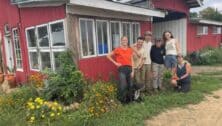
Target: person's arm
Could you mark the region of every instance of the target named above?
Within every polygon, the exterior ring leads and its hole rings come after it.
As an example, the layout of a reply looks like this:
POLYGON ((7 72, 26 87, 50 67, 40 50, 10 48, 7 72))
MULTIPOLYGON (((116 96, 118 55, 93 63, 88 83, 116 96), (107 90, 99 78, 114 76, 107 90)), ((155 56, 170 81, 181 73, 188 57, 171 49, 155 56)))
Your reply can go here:
POLYGON ((130 46, 135 54, 140 58, 141 57, 141 53, 140 55, 139 53, 136 49, 136 44, 134 44, 130 46))
POLYGON ((135 77, 134 76, 134 65, 133 54, 131 57, 132 67, 131 78, 135 77))
POLYGON ((121 65, 121 64, 116 62, 113 58, 114 54, 115 54, 113 50, 112 52, 110 52, 107 56, 107 57, 112 63, 118 67, 122 66, 121 65))
POLYGON ((181 54, 181 50, 180 45, 178 40, 176 40, 176 44, 175 42, 176 46, 177 54, 181 54))
POLYGON ((191 74, 191 66, 188 62, 186 65, 186 74, 184 75, 180 78, 179 79, 181 80, 185 78, 191 74))

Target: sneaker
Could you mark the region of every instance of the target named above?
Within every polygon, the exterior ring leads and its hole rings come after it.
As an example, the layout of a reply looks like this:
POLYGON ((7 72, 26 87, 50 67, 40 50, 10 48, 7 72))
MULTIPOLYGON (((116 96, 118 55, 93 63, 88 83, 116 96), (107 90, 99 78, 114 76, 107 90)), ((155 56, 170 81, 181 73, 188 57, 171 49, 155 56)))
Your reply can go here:
POLYGON ((137 100, 140 96, 140 91, 138 90, 136 90, 134 96, 134 100, 137 100))

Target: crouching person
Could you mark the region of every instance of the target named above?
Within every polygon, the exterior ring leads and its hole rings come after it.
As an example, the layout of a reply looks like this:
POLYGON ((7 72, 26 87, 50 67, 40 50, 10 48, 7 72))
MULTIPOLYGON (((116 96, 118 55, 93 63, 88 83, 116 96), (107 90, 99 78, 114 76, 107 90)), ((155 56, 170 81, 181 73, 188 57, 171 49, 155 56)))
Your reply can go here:
POLYGON ((165 48, 161 40, 156 40, 155 45, 152 46, 150 55, 151 55, 152 64, 153 78, 153 84, 154 92, 158 92, 158 89, 161 90, 163 89, 162 81, 163 79, 164 63, 165 48))
POLYGON ((120 47, 119 47, 115 49, 110 53, 107 56, 108 59, 116 65, 118 69, 119 81, 120 82, 118 85, 118 99, 123 103, 127 103, 133 100, 132 97, 133 93, 132 92, 133 87, 132 83, 132 79, 134 75, 134 72, 132 68, 133 61, 132 58, 133 51, 132 49, 128 47, 128 38, 125 36, 121 38, 120 47), (113 57, 114 55, 115 59, 114 61, 113 57))
POLYGON ((144 85, 145 80, 145 76, 143 76, 142 69, 144 63, 146 58, 146 52, 143 47, 144 38, 142 37, 138 37, 137 40, 136 44, 132 47, 133 51, 134 51, 133 54, 133 61, 134 77, 133 81, 135 93, 134 91, 134 100, 139 100, 140 96, 140 91, 145 88, 145 83, 144 85))
POLYGON ((188 62, 184 60, 182 55, 178 55, 177 57, 177 61, 178 63, 174 73, 173 78, 172 77, 171 83, 175 88, 177 91, 186 93, 187 92, 190 90, 191 84, 191 66, 189 62, 188 64, 188 62))

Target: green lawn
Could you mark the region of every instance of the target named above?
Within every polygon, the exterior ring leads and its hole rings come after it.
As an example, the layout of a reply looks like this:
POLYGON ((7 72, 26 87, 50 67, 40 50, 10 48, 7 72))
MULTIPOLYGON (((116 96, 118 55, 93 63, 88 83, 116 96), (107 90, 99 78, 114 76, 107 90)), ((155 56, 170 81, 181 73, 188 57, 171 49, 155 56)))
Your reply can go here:
MULTIPOLYGON (((177 93, 172 90, 168 90, 152 96, 146 96, 144 102, 140 103, 130 103, 132 104, 122 106, 114 112, 108 113, 104 115, 100 118, 88 120, 87 122, 81 119, 81 115, 80 115, 79 111, 66 113, 57 121, 51 122, 47 122, 47 121, 34 125, 39 126, 43 126, 47 125, 52 126, 85 126, 83 125, 90 126, 140 126, 144 125, 144 120, 145 120, 159 113, 171 108, 176 107, 182 107, 188 104, 196 104, 203 100, 206 93, 210 94, 209 93, 222 87, 221 78, 215 78, 210 76, 213 74, 202 74, 201 76, 197 76, 193 77, 192 89, 190 93, 185 94, 181 93, 177 93)), ((14 108, 9 110, 6 112, 0 112, 0 126, 23 126, 28 125, 25 120, 25 110, 21 109, 14 108)))

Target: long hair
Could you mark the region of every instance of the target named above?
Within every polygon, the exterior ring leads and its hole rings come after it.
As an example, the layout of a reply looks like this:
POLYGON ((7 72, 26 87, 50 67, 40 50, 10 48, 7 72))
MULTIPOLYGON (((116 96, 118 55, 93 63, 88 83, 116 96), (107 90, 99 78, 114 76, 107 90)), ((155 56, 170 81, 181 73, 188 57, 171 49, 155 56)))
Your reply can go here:
POLYGON ((170 39, 171 38, 174 38, 173 34, 171 34, 173 33, 169 31, 165 31, 163 34, 162 38, 163 37, 164 46, 167 40, 165 36, 166 33, 170 33, 171 35, 170 39))

